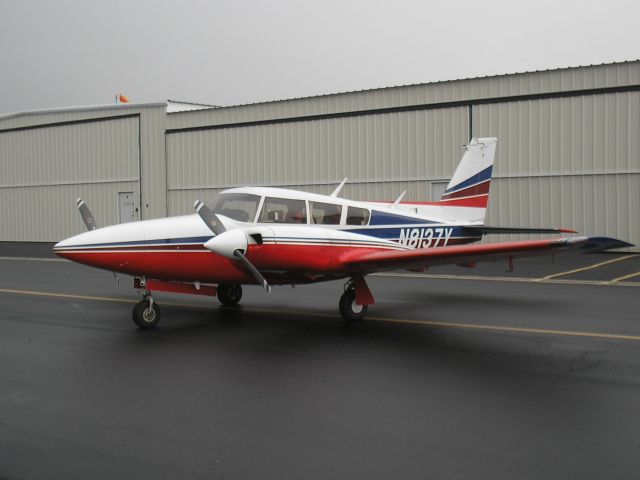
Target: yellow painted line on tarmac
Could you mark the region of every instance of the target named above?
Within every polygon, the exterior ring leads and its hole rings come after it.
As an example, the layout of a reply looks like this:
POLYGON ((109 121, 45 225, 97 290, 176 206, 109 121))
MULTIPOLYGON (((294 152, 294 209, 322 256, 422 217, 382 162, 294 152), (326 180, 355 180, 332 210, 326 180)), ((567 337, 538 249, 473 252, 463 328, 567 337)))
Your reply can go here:
POLYGON ((371 276, 413 278, 436 279, 459 280, 489 281, 500 282, 527 283, 538 283, 557 284, 580 285, 615 286, 637 287, 640 286, 640 282, 613 283, 610 281, 567 279, 552 279, 519 277, 493 276, 460 275, 450 274, 427 274, 417 273, 388 272, 384 273, 375 273, 370 275, 371 276))
POLYGON ((640 276, 640 271, 638 272, 637 272, 622 276, 615 278, 609 281, 608 283, 615 283, 631 278, 635 277, 640 276))
POLYGON ((50 292, 10 289, 0 289, 0 293, 10 294, 27 295, 49 297, 85 300, 106 301, 124 303, 137 303, 137 300, 113 297, 91 296, 73 294, 69 294, 50 292))
MULTIPOLYGON (((640 341, 640 335, 611 334, 600 332, 589 332, 532 328, 447 322, 440 322, 423 320, 399 319, 373 316, 366 320, 384 323, 411 325, 420 325, 432 327, 468 330, 491 331, 496 332, 564 336, 636 341, 640 341)), ((26 290, 6 289, 0 289, 0 293, 74 299, 126 303, 137 303, 139 300, 123 298, 92 296, 26 290)), ((316 312, 290 311, 271 309, 251 309, 235 310, 241 313, 262 313, 296 315, 318 317, 337 318, 337 315, 316 312)), ((209 309, 210 307, 203 305, 163 302, 162 305, 200 309, 209 309)))
POLYGON ((543 277, 538 280, 547 280, 562 276, 568 275, 593 269, 597 268, 614 263, 623 261, 627 259, 637 257, 637 255, 629 255, 617 258, 602 262, 597 263, 589 266, 576 269, 568 271, 557 273, 543 277))
POLYGON ((69 262, 71 261, 66 259, 60 258, 49 258, 27 257, 8 257, 4 256, 0 258, 1 261, 29 261, 52 262, 69 262))

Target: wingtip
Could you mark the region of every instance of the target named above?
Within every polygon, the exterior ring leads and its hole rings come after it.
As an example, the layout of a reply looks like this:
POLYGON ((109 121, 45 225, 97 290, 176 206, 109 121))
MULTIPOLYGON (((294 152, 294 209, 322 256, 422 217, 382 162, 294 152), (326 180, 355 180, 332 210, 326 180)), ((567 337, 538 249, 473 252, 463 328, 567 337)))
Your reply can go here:
POLYGON ((627 248, 634 247, 635 245, 631 243, 621 240, 613 238, 607 237, 589 237, 587 242, 583 248, 585 248, 592 252, 596 252, 610 250, 614 249, 627 248))

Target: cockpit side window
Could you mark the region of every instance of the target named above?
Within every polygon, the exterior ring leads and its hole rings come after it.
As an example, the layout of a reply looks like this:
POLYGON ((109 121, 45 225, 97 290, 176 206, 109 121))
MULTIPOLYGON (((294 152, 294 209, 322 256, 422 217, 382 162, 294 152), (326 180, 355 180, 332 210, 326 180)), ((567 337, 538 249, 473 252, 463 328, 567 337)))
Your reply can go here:
POLYGON ((339 225, 342 211, 342 206, 333 204, 317 202, 309 202, 311 215, 311 223, 317 224, 334 225, 339 225))
POLYGON ((226 216, 232 219, 243 222, 253 222, 258 206, 260 200, 260 196, 251 194, 237 193, 221 193, 206 205, 215 213, 226 216))
POLYGON ((346 225, 361 225, 363 226, 369 224, 370 214, 369 210, 362 208, 349 206, 347 212, 346 225))
POLYGON ((270 197, 266 197, 261 212, 259 221, 263 223, 282 223, 303 224, 307 224, 307 218, 306 205, 304 200, 287 199, 270 197))

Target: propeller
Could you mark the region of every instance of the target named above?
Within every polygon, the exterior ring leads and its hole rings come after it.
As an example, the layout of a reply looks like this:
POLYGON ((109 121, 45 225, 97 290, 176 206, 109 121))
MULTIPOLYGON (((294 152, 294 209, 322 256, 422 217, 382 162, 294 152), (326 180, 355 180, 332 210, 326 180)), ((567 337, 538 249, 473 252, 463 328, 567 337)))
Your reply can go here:
POLYGON ((242 261, 247 268, 249 270, 268 293, 271 293, 271 287, 266 280, 253 264, 249 261, 241 250, 238 249, 234 251, 234 256, 242 261))
POLYGON ((89 231, 97 229, 97 226, 95 220, 91 212, 88 207, 83 200, 79 197, 76 202, 78 206, 79 211, 86 226, 89 231))
POLYGON ((201 218, 214 234, 219 235, 226 231, 226 229, 220 220, 214 212, 201 201, 197 200, 194 204, 194 207, 196 211, 201 218))
POLYGON ((248 249, 248 239, 244 230, 240 229, 227 230, 216 214, 208 207, 203 202, 198 200, 194 203, 194 207, 199 216, 215 235, 215 236, 204 244, 205 248, 215 253, 230 259, 241 261, 267 292, 271 293, 271 287, 264 277, 245 255, 248 249))

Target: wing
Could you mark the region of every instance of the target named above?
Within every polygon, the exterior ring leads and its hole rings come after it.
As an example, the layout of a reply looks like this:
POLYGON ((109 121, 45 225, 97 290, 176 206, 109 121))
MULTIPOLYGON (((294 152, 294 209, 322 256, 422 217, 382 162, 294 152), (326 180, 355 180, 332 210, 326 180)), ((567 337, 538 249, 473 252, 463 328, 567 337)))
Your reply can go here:
POLYGON ((591 252, 633 246, 629 243, 606 237, 573 237, 568 238, 482 244, 442 247, 411 250, 373 252, 369 251, 353 251, 346 254, 341 259, 343 266, 348 270, 361 273, 369 273, 380 271, 402 269, 419 269, 431 266, 450 264, 458 264, 462 265, 480 262, 573 251, 578 252, 591 252))
POLYGON ((517 228, 509 227, 494 227, 482 225, 480 226, 465 226, 463 229, 471 232, 484 234, 539 234, 562 233, 577 233, 575 230, 563 228, 537 228, 515 227, 517 228))

